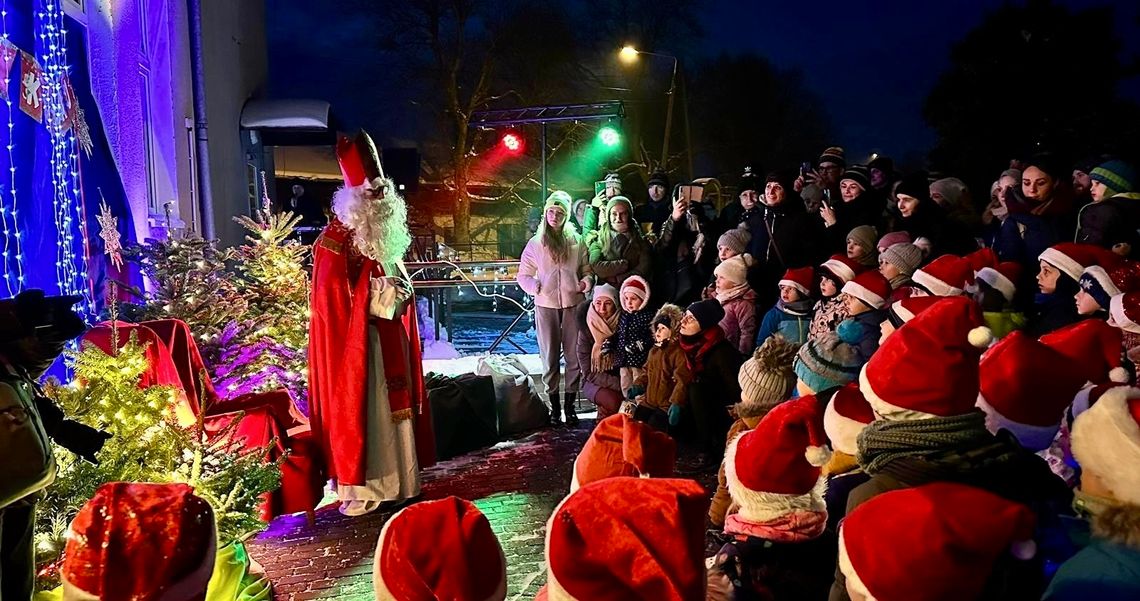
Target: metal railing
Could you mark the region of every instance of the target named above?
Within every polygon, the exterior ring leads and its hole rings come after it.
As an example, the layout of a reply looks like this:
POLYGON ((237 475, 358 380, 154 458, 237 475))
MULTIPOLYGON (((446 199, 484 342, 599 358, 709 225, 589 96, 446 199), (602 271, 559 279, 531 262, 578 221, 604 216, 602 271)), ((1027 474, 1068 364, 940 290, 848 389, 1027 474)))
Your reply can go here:
POLYGON ((409 262, 404 265, 411 276, 414 289, 427 291, 426 297, 429 301, 429 313, 433 318, 435 330, 435 339, 439 340, 441 320, 446 324, 448 343, 454 340, 454 316, 455 292, 469 287, 475 290, 477 296, 495 299, 504 299, 521 310, 511 323, 502 330, 492 344, 485 351, 492 354, 503 342, 508 342, 521 352, 527 352, 508 336, 521 320, 533 312, 533 307, 529 305, 527 295, 520 301, 506 295, 493 292, 489 294, 482 290, 479 286, 517 286, 515 276, 520 262, 516 260, 494 260, 490 261, 431 261, 409 262), (447 273, 457 273, 460 279, 446 279, 442 277, 447 273))

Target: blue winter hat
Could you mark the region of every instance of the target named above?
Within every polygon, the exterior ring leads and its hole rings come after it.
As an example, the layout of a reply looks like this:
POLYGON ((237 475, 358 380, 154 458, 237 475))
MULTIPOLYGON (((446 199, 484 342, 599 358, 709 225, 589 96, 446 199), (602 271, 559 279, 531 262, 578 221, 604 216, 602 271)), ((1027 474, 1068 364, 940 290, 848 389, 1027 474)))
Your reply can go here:
POLYGON ((1108 188, 1109 196, 1134 191, 1136 176, 1134 168, 1126 162, 1119 160, 1110 160, 1093 169, 1090 175, 1090 179, 1101 183, 1108 188))
POLYGON ((1111 298, 1122 293, 1105 269, 1099 266, 1090 266, 1084 270, 1079 279, 1079 284, 1082 289, 1093 298, 1102 309, 1108 310, 1111 298))
POLYGON ((800 380, 814 391, 818 392, 846 384, 855 380, 862 365, 853 346, 834 333, 829 332, 811 340, 801 348, 796 357, 793 369, 800 380))

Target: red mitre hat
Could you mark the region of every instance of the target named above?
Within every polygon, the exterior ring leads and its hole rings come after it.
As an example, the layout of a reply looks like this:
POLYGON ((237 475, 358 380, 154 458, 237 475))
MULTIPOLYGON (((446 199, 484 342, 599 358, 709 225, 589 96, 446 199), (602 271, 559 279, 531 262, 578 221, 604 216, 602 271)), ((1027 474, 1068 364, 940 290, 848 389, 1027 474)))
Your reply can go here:
POLYGON ((340 136, 336 148, 337 159, 347 186, 355 187, 368 183, 373 189, 382 184, 385 177, 380 159, 380 155, 372 139, 366 131, 361 130, 354 137, 340 136))

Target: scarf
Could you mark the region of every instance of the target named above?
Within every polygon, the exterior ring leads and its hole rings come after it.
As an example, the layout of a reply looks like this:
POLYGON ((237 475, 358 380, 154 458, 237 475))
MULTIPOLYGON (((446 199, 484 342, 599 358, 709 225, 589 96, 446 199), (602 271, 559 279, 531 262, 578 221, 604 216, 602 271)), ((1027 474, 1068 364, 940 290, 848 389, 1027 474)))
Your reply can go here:
POLYGON ((963 415, 916 420, 896 421, 878 420, 865 427, 857 438, 857 460, 867 473, 873 475, 884 470, 890 463, 898 459, 910 457, 926 458, 951 451, 986 446, 994 442, 994 438, 985 427, 986 415, 980 411, 972 411, 963 415))
POLYGON ((747 293, 751 291, 751 289, 747 282, 745 282, 723 291, 717 290, 716 295, 716 299, 723 305, 728 302, 742 297, 747 293))
POLYGON ((725 334, 722 328, 718 325, 707 329, 694 336, 680 336, 679 343, 684 352, 690 372, 694 377, 700 374, 704 370, 705 356, 718 343, 725 340, 725 334))
POLYGON ((782 299, 778 300, 776 305, 779 310, 790 315, 800 317, 804 317, 812 314, 814 303, 810 297, 801 300, 788 303, 784 302, 782 299))
POLYGON ((766 522, 753 522, 742 519, 739 514, 730 515, 725 520, 724 532, 742 537, 753 537, 775 542, 802 542, 818 538, 824 531, 827 524, 827 511, 816 512, 799 510, 791 512, 766 522))
POLYGON ((588 327, 594 340, 591 350, 591 370, 596 373, 610 370, 613 366, 613 359, 612 355, 604 351, 604 344, 615 334, 620 316, 616 313, 610 318, 604 318, 595 311, 592 303, 588 309, 586 319, 588 327))
POLYGON ((889 283, 892 291, 898 290, 899 288, 912 284, 912 278, 904 273, 900 273, 889 280, 889 283))

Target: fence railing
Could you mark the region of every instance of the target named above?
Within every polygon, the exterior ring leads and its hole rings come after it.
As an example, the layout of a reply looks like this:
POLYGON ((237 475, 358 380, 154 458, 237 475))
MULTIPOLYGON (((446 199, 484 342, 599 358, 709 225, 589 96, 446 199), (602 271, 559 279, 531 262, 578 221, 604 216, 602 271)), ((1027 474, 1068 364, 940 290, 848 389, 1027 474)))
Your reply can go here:
POLYGON ((493 290, 488 292, 480 288, 506 286, 517 286, 516 277, 519 264, 518 260, 456 261, 439 261, 408 262, 404 265, 412 277, 413 289, 426 292, 425 296, 429 302, 429 315, 433 318, 436 341, 441 336, 441 322, 445 323, 448 342, 454 341, 454 308, 457 296, 465 289, 473 289, 477 296, 490 298, 497 307, 499 301, 517 308, 519 312, 512 322, 502 330, 485 352, 492 353, 504 342, 510 343, 521 352, 527 352, 508 336, 518 324, 533 311, 526 296, 519 300, 493 290), (456 278, 446 278, 446 274, 454 274, 456 278))

